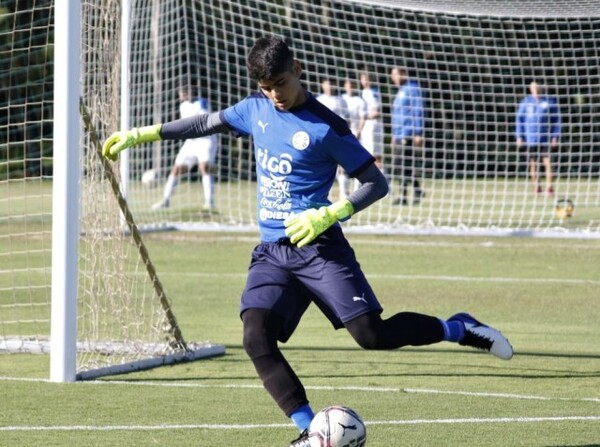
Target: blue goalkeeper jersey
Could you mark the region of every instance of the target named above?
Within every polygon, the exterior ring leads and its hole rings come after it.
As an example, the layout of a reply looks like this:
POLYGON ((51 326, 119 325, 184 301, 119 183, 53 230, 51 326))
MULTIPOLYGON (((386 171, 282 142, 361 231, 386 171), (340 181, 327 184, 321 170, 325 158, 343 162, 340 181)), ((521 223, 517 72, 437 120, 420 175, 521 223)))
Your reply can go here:
POLYGON ((399 89, 393 100, 391 117, 392 131, 393 137, 397 139, 407 138, 411 138, 416 135, 423 135, 424 107, 424 103, 420 85, 415 81, 409 81, 402 85, 399 89))
POLYGON ((251 135, 253 139, 257 178, 257 217, 262 241, 275 242, 285 237, 284 219, 310 208, 316 208, 331 204, 328 198, 329 193, 336 176, 337 164, 341 165, 352 177, 372 164, 375 160, 362 146, 351 132, 346 122, 309 94, 304 104, 286 111, 278 110, 263 93, 256 93, 221 112, 221 120, 240 135, 251 135))
POLYGON ((557 104, 552 98, 544 97, 536 98, 529 94, 521 103, 517 112, 516 125, 516 136, 524 141, 527 146, 533 146, 543 144, 549 144, 552 138, 559 139, 561 130, 561 123, 560 112, 557 104))

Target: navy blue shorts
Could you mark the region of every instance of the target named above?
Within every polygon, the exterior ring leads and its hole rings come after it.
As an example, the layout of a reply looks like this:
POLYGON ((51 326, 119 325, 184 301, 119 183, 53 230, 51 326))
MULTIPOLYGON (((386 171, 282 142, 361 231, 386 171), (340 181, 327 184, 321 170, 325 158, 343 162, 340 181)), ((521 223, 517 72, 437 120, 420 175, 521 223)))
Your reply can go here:
POLYGON ((287 239, 274 243, 260 243, 253 251, 246 285, 241 298, 241 313, 250 308, 268 309, 280 315, 285 321, 283 330, 279 337, 280 341, 285 342, 292 334, 310 303, 314 302, 337 329, 344 327, 344 323, 371 311, 381 312, 382 308, 363 273, 353 251, 339 227, 332 227, 316 239, 313 243, 301 248, 291 245, 287 239))
POLYGON ((542 158, 550 156, 552 151, 551 146, 547 143, 543 144, 540 144, 528 146, 526 147, 527 155, 527 159, 535 159, 542 158))

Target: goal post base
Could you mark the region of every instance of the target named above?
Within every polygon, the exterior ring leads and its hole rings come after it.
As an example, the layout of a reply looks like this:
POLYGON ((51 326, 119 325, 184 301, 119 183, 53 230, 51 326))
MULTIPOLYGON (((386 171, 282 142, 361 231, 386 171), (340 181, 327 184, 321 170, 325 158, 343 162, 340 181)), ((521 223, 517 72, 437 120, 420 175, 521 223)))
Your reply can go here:
POLYGON ((124 374, 156 368, 162 366, 172 365, 180 363, 184 363, 224 355, 226 351, 225 346, 218 344, 207 343, 203 344, 193 344, 189 350, 174 353, 151 358, 142 359, 115 365, 82 371, 76 374, 76 380, 79 381, 91 380, 110 375, 115 375, 124 374))
MULTIPOLYGON (((123 374, 151 369, 164 366, 221 356, 226 353, 225 345, 208 342, 198 343, 192 342, 187 344, 188 350, 173 351, 165 344, 147 343, 134 346, 119 342, 81 342, 76 344, 78 353, 89 353, 93 352, 102 355, 141 356, 141 358, 108 366, 100 366, 96 367, 92 364, 85 370, 76 373, 76 381, 92 380, 104 376, 123 374)), ((47 355, 51 353, 51 346, 50 341, 31 338, 7 338, 0 340, 0 354, 8 354, 21 353, 47 355)))

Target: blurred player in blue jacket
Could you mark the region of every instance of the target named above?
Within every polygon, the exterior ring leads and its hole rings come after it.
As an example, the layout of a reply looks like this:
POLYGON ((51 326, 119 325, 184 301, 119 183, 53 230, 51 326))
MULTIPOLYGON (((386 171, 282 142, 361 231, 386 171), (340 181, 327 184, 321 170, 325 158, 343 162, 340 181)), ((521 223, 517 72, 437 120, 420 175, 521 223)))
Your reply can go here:
POLYGON ((399 173, 401 180, 401 196, 395 200, 394 204, 407 205, 407 190, 409 186, 413 186, 413 204, 419 204, 424 194, 419 180, 418 169, 418 154, 422 150, 423 144, 424 102, 421 88, 418 82, 409 78, 407 70, 403 67, 394 67, 391 71, 391 80, 398 89, 393 101, 391 114, 392 134, 392 151, 394 174, 399 173))
POLYGON ((546 190, 547 196, 554 196, 554 190, 552 184, 553 177, 551 159, 551 151, 558 146, 561 129, 561 120, 559 108, 555 99, 544 95, 543 86, 535 82, 531 82, 529 86, 530 94, 522 100, 517 111, 516 128, 517 148, 525 147, 529 165, 530 178, 534 184, 534 191, 536 195, 541 193, 542 189, 539 183, 538 168, 538 163, 541 157, 545 170, 546 190))

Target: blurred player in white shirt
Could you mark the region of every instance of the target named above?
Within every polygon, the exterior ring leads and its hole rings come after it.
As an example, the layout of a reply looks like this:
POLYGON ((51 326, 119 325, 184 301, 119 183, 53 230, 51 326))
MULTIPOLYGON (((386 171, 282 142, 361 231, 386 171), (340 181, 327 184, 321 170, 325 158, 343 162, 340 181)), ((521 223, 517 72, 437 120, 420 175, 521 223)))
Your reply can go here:
MULTIPOLYGON (((153 210, 169 207, 172 195, 179 182, 179 178, 190 171, 197 164, 201 176, 204 196, 204 201, 203 210, 209 211, 213 209, 214 205, 213 188, 213 180, 210 170, 210 166, 214 163, 216 152, 216 136, 208 136, 199 138, 189 139, 185 141, 178 154, 166 182, 163 194, 163 199, 152 206, 153 210)), ((189 90, 183 87, 179 92, 180 102, 180 118, 188 118, 197 115, 209 114, 211 111, 207 100, 203 98, 199 98, 195 101, 191 101, 189 90)))
MULTIPOLYGON (((344 82, 344 91, 346 92, 341 95, 346 104, 348 111, 348 121, 352 132, 360 141, 367 114, 367 105, 366 103, 357 92, 357 87, 356 82, 350 79, 346 79, 344 82)), ((349 188, 349 179, 347 174, 341 167, 338 171, 337 178, 340 191, 340 199, 343 199, 347 197, 349 188)))
POLYGON ((349 79, 345 79, 344 86, 345 93, 342 94, 342 97, 346 103, 348 110, 349 122, 352 133, 358 138, 360 138, 367 114, 367 104, 356 92, 356 82, 349 79))
POLYGON ((347 105, 343 98, 339 95, 335 95, 333 87, 329 78, 323 78, 321 83, 321 87, 322 93, 318 95, 316 99, 332 111, 338 115, 346 120, 349 118, 347 105))
POLYGON ((381 111, 382 107, 381 95, 378 89, 371 84, 370 76, 368 71, 365 69, 360 72, 359 76, 361 87, 361 98, 365 101, 367 108, 367 113, 364 125, 360 135, 360 142, 374 157, 379 168, 383 173, 383 143, 384 137, 382 117, 381 111))
MULTIPOLYGON (((318 95, 316 99, 335 113, 343 118, 350 123, 351 119, 347 102, 345 100, 344 96, 336 95, 333 92, 333 87, 329 78, 323 78, 321 84, 321 89, 322 93, 318 95)), ((337 174, 336 176, 339 187, 339 199, 342 200, 347 198, 348 194, 348 175, 341 166, 338 166, 337 174)))

